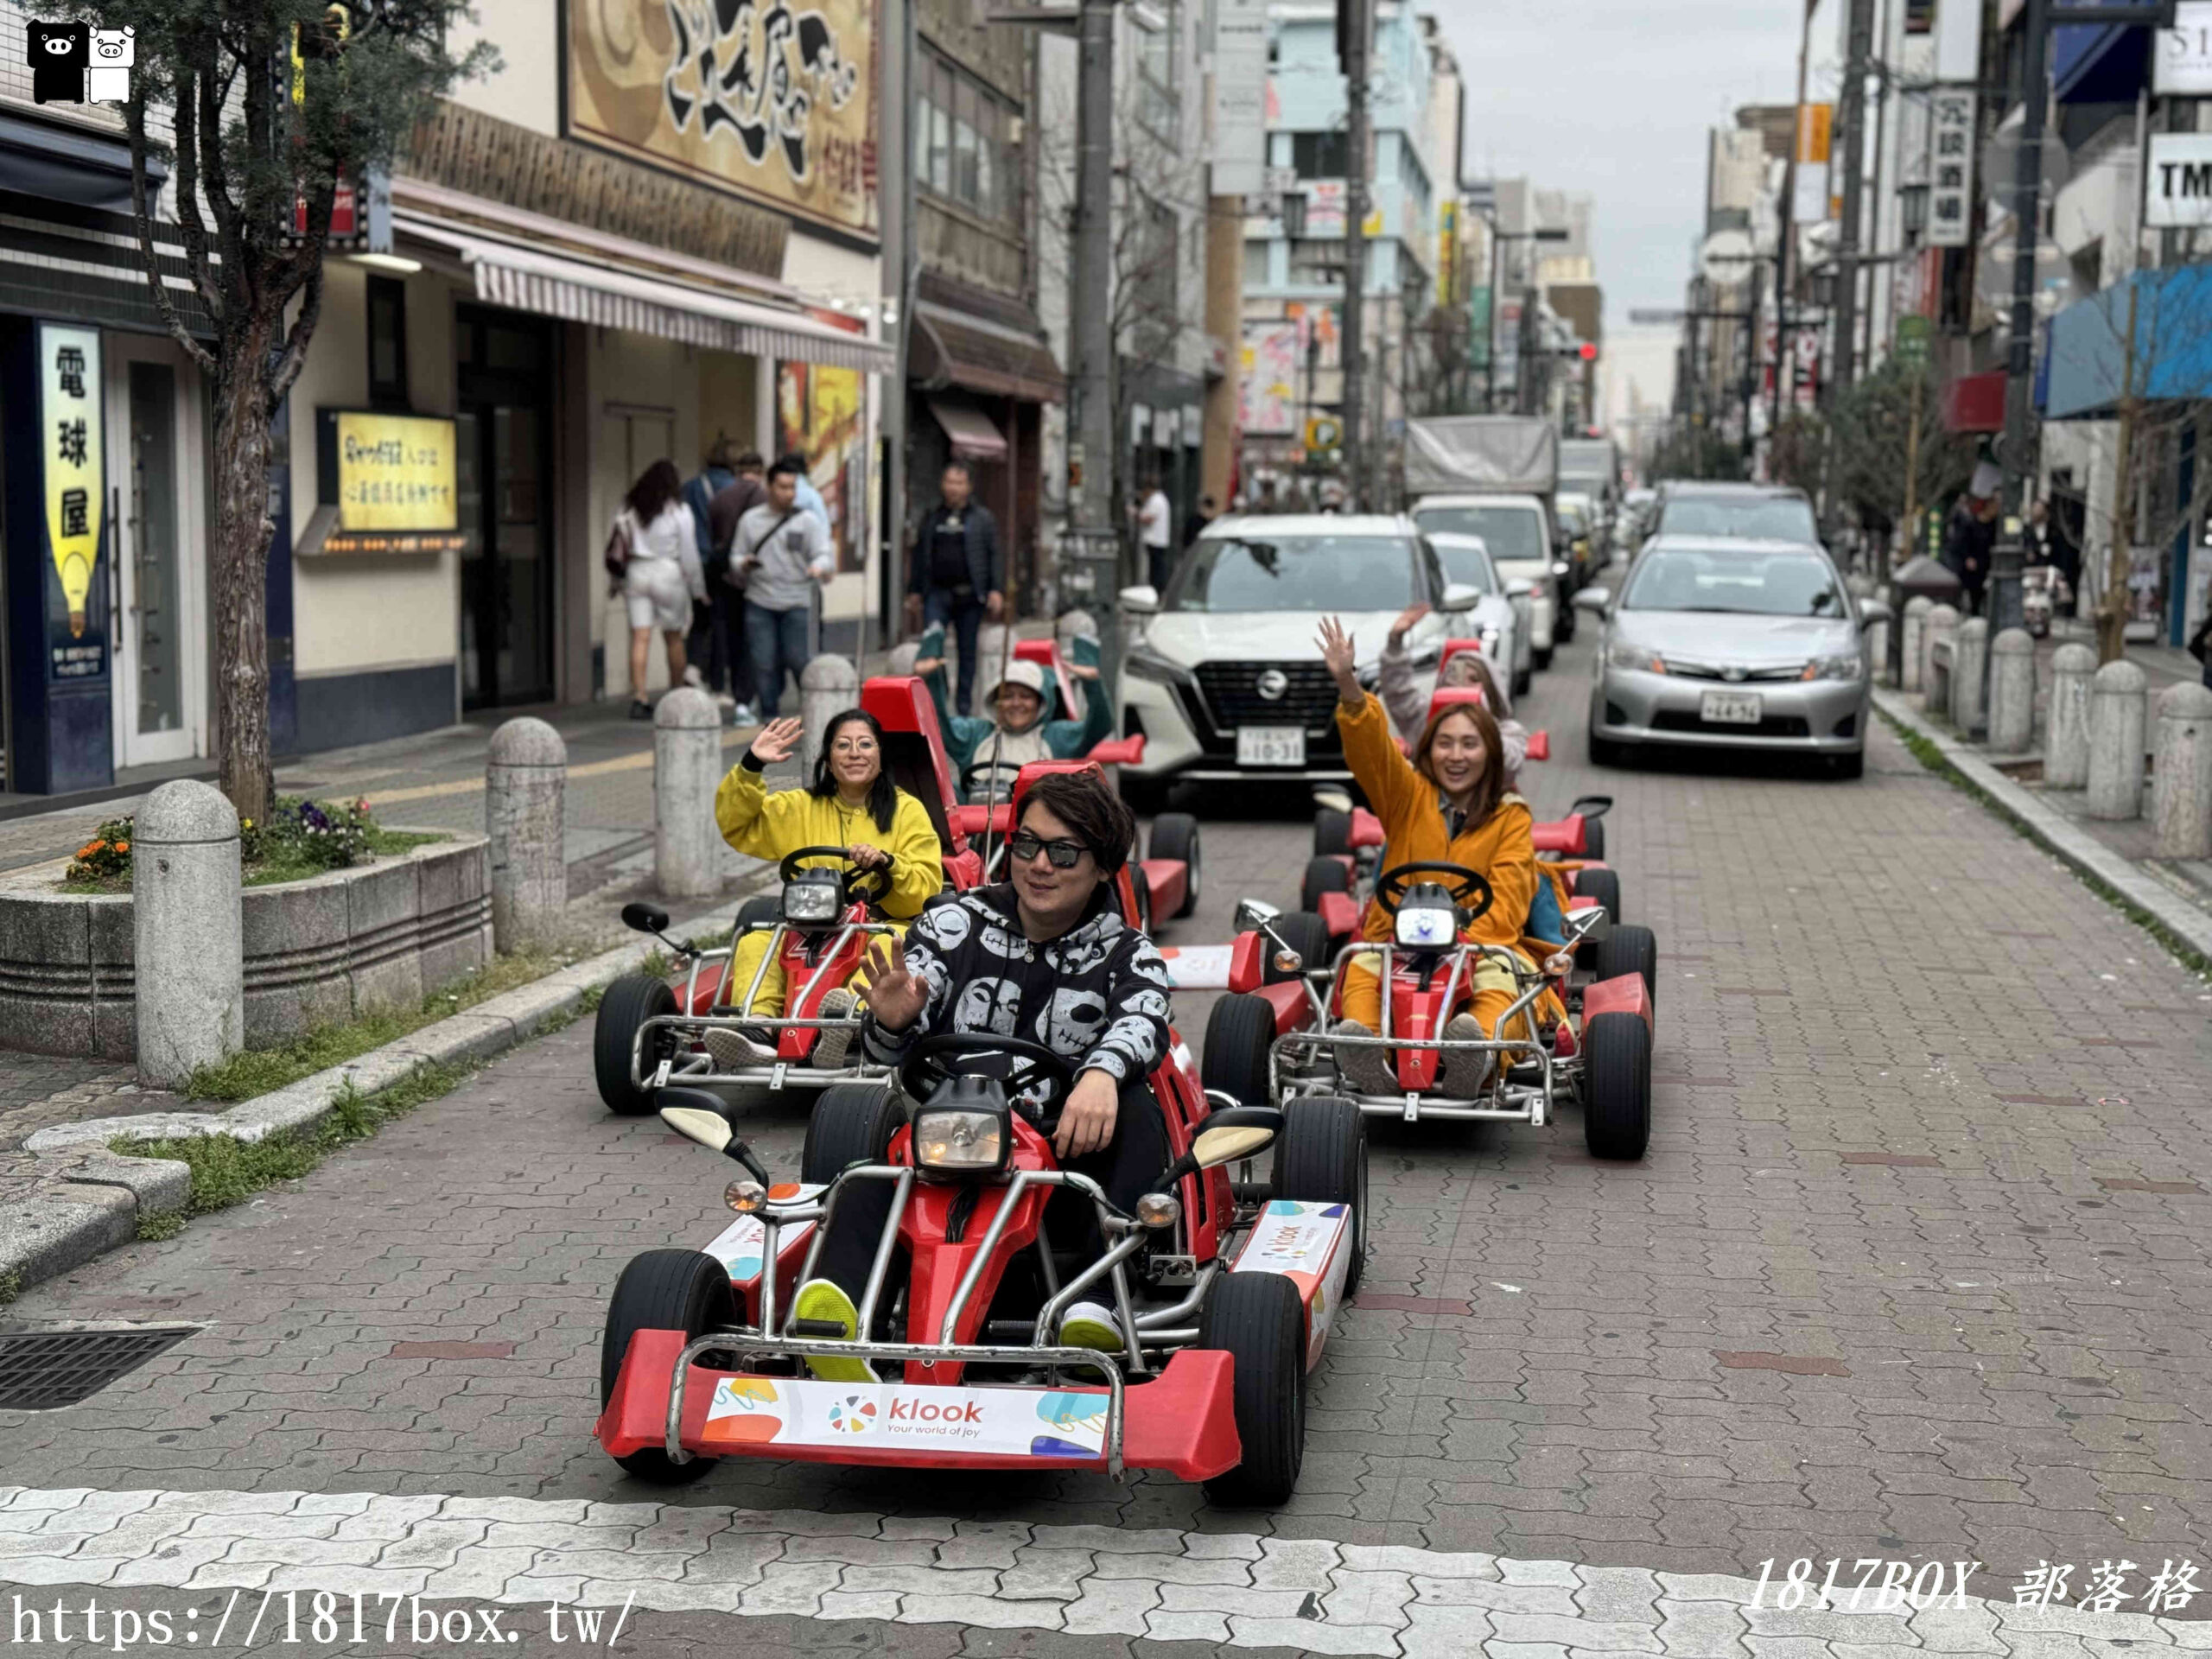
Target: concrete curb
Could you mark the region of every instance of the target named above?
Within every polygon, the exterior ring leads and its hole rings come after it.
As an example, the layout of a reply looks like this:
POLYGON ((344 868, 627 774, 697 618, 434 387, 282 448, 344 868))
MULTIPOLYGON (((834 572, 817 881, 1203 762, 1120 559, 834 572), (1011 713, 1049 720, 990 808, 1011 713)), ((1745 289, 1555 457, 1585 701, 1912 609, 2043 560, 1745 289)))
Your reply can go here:
POLYGON ((1982 749, 1929 721, 1907 695, 1877 686, 1872 694, 1877 707, 1891 720, 1934 746, 1948 762, 2039 843, 2084 876, 2091 877, 2152 918, 2171 936, 2200 956, 2212 959, 2212 915, 2171 891, 1989 763, 1982 749))
MULTIPOLYGON (((140 1217, 181 1209, 189 1198, 189 1167, 178 1160, 120 1157, 106 1151, 108 1142, 118 1137, 154 1140, 224 1134, 251 1142, 276 1132, 312 1126, 329 1113, 348 1086, 365 1095, 389 1087, 429 1065, 489 1059, 576 1014, 586 996, 639 968, 659 945, 642 938, 518 988, 351 1060, 219 1113, 173 1112, 111 1117, 54 1126, 27 1137, 24 1149, 55 1162, 56 1184, 0 1216, 0 1283, 13 1279, 18 1291, 137 1239, 140 1217)), ((671 922, 671 935, 728 928, 744 900, 774 878, 771 866, 751 876, 715 908, 671 922)))

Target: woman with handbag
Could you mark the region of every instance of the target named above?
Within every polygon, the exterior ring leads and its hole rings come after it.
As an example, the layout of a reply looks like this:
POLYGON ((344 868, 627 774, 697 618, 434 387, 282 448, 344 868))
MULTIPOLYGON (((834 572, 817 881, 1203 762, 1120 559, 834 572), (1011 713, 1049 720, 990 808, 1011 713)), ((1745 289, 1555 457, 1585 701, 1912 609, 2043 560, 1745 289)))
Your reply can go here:
POLYGON ((651 719, 652 707, 644 696, 651 636, 657 628, 664 638, 671 687, 684 683, 686 634, 691 624, 694 604, 706 602, 707 593, 696 544, 696 527, 690 507, 682 499, 682 480, 671 460, 661 459, 648 467, 630 489, 611 531, 604 561, 625 595, 631 632, 629 653, 632 719, 651 719))

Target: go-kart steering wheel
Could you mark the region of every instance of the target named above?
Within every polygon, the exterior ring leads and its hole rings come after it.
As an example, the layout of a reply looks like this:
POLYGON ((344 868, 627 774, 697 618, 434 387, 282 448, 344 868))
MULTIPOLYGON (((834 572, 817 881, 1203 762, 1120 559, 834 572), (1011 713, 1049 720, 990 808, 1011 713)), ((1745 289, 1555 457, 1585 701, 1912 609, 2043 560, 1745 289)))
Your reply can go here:
POLYGON ((979 784, 982 784, 986 792, 995 803, 1009 799, 1017 783, 1021 767, 1015 762, 991 758, 978 758, 971 761, 960 776, 961 794, 972 804, 982 804, 976 799, 979 784))
POLYGON ((813 846, 797 849, 781 859, 779 868, 779 880, 787 885, 797 879, 801 863, 810 859, 836 859, 842 867, 846 890, 851 899, 871 906, 880 903, 891 889, 891 871, 888 866, 875 869, 865 869, 853 861, 848 848, 834 846, 813 846))
POLYGON ((1468 923, 1480 918, 1491 908, 1495 897, 1491 883, 1482 873, 1455 863, 1429 861, 1408 862, 1394 867, 1376 878, 1373 897, 1385 914, 1395 918, 1414 879, 1426 875, 1458 878, 1446 890, 1454 905, 1465 911, 1468 923))
MULTIPOLYGON (((970 1073, 958 1063, 963 1057, 994 1056, 1009 1063, 1002 1071, 994 1068, 991 1079, 1001 1084, 1009 1099, 1052 1084, 1063 1103, 1075 1084, 1074 1066, 1049 1047, 1023 1039, 983 1033, 943 1033, 925 1037, 899 1065, 897 1075, 900 1089, 912 1102, 922 1104, 949 1078, 970 1073)), ((1048 1135, 1057 1117, 1038 1125, 1048 1135)))

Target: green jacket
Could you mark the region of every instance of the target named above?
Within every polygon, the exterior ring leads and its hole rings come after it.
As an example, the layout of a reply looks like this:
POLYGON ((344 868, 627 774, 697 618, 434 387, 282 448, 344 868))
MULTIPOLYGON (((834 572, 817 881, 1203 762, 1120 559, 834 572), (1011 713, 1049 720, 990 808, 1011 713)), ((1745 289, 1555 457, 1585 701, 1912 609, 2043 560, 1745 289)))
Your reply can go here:
MULTIPOLYGON (((962 779, 998 730, 995 720, 986 716, 962 716, 951 712, 948 672, 944 664, 946 645, 944 624, 932 622, 920 637, 918 654, 920 659, 937 658, 940 665, 925 677, 934 702, 948 754, 956 779, 962 779)), ((1020 739, 1035 738, 1052 759, 1077 760, 1113 734, 1112 713, 1101 683, 1087 682, 1084 718, 1070 718, 1058 691, 1057 677, 1048 674, 1046 718, 1020 739)), ((1073 664, 1096 668, 1101 657, 1097 640, 1080 636, 1071 642, 1065 654, 1073 664)), ((992 677, 979 673, 979 683, 992 677)), ((984 692, 996 688, 995 679, 984 692)))

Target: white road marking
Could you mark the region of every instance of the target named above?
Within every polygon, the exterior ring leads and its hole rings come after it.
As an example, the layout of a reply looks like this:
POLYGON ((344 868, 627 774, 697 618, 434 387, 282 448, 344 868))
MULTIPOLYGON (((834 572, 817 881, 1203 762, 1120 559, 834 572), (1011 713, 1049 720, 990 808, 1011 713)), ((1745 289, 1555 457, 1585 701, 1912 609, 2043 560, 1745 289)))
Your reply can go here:
POLYGON ((823 1618, 849 1618, 1138 1637, 1402 1659, 1458 1659, 1491 1643, 1545 1644, 1522 1652, 1648 1653, 1690 1659, 1744 1649, 1753 1659, 1806 1659, 1808 1640, 1835 1659, 1916 1646, 1926 1656, 2082 1650, 2068 1636, 2201 1651, 2212 1647, 2212 1624, 1961 1597, 1948 1574, 1937 1605, 1882 1608, 1872 1589, 1850 1605, 1783 1611, 1752 1605, 1756 1580, 1241 1535, 593 1502, 346 1493, 0 1489, 0 1582, 254 1592, 290 1590, 823 1618))

